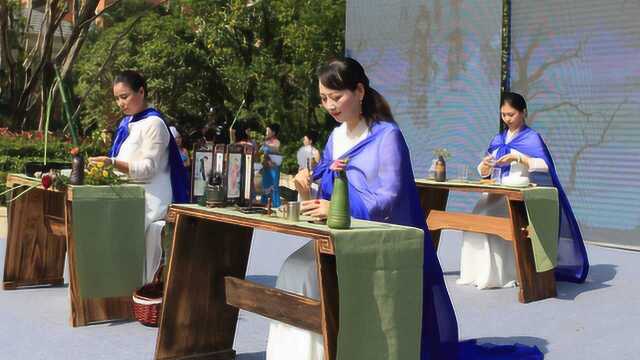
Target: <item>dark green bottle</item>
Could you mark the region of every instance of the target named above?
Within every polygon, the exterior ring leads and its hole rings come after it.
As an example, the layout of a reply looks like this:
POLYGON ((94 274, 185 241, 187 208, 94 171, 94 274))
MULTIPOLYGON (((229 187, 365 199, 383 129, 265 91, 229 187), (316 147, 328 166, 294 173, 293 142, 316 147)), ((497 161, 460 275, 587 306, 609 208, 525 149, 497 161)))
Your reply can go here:
POLYGON ((333 192, 332 192, 327 224, 329 228, 336 229, 350 229, 350 219, 351 221, 348 187, 348 180, 344 171, 340 171, 334 179, 333 192))

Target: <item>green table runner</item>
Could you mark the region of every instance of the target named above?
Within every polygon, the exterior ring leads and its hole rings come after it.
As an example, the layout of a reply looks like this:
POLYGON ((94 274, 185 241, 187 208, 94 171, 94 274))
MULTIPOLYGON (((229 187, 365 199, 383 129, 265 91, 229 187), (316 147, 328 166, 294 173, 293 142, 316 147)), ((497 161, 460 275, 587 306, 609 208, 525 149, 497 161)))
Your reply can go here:
POLYGON ((343 360, 374 359, 395 360, 418 359, 420 348, 421 322, 423 245, 424 239, 422 230, 414 228, 367 221, 353 220, 351 230, 333 230, 324 225, 310 223, 303 221, 293 223, 281 218, 241 213, 231 208, 207 208, 196 205, 179 205, 178 208, 189 208, 209 211, 209 212, 290 225, 329 232, 334 241, 339 289, 339 310, 338 359, 343 360))
POLYGON ((75 266, 81 298, 98 298, 128 296, 142 284, 142 273, 144 265, 145 206, 144 187, 135 185, 97 186, 71 186, 72 198, 72 230, 75 243, 75 266))
POLYGON ((537 272, 542 272, 554 269, 557 264, 558 241, 559 229, 559 205, 557 188, 528 188, 523 190, 524 200, 529 221, 528 230, 530 240, 531 238, 535 264, 537 272))
POLYGON ((498 189, 517 190, 522 192, 526 209, 529 225, 528 227, 529 237, 531 239, 536 269, 537 272, 543 272, 553 269, 557 264, 557 254, 559 227, 559 205, 557 189, 553 187, 543 187, 539 186, 533 187, 520 188, 502 185, 498 185, 482 184, 478 182, 464 182, 448 181, 443 183, 430 180, 416 179, 416 184, 427 184, 444 185, 452 187, 475 187, 489 189, 498 189))

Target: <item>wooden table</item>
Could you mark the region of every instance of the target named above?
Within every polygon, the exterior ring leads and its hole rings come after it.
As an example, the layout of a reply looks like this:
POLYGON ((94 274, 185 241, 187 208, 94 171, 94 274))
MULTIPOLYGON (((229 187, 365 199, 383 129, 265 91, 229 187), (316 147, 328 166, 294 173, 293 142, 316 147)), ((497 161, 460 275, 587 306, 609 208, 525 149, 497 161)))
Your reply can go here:
POLYGON ((262 220, 209 212, 205 210, 172 205, 169 212, 176 216, 173 243, 165 289, 160 326, 155 355, 155 359, 235 359, 235 352, 232 348, 234 339, 239 308, 253 312, 301 328, 324 335, 325 360, 336 359, 338 324, 338 291, 333 242, 328 231, 310 229, 290 224, 277 224, 262 220), (320 301, 277 289, 270 288, 244 280, 252 237, 253 229, 262 229, 314 239, 321 295, 320 301))
MULTIPOLYGON (((110 320, 133 319, 131 300, 130 296, 107 298, 82 299, 79 294, 79 287, 76 270, 75 240, 72 231, 72 198, 70 190, 64 192, 50 189, 46 190, 41 185, 8 204, 8 229, 4 268, 3 289, 12 290, 25 286, 44 285, 60 285, 64 282, 63 278, 65 255, 68 250, 71 314, 71 322, 74 327, 87 325, 91 323, 110 320)), ((38 185, 37 181, 9 174, 6 182, 8 189, 22 184, 28 186, 38 185)), ((15 196, 28 187, 23 187, 13 191, 15 196)))
POLYGON ((416 180, 422 206, 426 213, 428 226, 431 233, 435 248, 437 249, 442 229, 451 229, 475 232, 498 236, 513 244, 519 289, 518 298, 521 303, 525 303, 544 299, 556 296, 556 287, 553 269, 545 272, 536 272, 531 241, 528 237, 527 227, 528 221, 522 189, 491 186, 474 186, 462 183, 437 182, 416 180), (509 217, 501 217, 446 211, 445 212, 449 191, 472 192, 481 192, 505 196, 509 217))

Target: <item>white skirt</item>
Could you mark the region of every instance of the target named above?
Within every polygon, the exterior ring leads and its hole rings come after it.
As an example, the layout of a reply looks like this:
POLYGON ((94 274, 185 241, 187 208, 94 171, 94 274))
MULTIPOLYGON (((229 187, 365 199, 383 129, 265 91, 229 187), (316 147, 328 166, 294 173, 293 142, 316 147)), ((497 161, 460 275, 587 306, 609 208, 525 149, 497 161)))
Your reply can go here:
MULTIPOLYGON (((276 321, 272 321, 270 325, 266 355, 266 360, 323 360, 323 335, 311 331, 305 330, 276 321)), ((320 299, 319 285, 315 257, 314 241, 310 241, 287 258, 280 271, 276 284, 277 288, 315 299, 320 299)))
MULTIPOLYGON (((498 236, 471 232, 463 232, 463 238, 460 265, 460 277, 456 284, 467 285, 474 285, 479 289, 509 287, 516 287, 516 277, 515 262, 512 244, 498 236)), ((473 213, 492 216, 507 217, 508 211, 505 196, 484 193, 474 208, 473 213)))
POLYGON ((145 283, 151 282, 156 271, 161 262, 162 250, 161 234, 165 224, 165 218, 167 213, 168 207, 171 202, 172 196, 171 184, 169 179, 168 188, 164 179, 156 179, 150 183, 144 184, 145 190, 145 266, 143 270, 143 278, 145 283))
POLYGON ((159 220, 152 223, 147 227, 145 235, 145 264, 143 278, 145 283, 150 283, 153 279, 155 273, 160 265, 162 254, 162 231, 165 225, 165 220, 159 220))

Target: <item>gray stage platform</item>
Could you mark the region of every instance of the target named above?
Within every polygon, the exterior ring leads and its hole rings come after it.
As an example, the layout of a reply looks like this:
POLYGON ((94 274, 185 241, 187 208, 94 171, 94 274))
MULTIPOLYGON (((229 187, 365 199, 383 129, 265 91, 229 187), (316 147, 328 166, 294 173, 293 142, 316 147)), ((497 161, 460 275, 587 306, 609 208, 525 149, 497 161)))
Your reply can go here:
MULTIPOLYGON (((640 344, 637 333, 640 328, 640 268, 640 253, 591 246, 587 247, 592 265, 587 284, 558 283, 559 297, 524 305, 517 302, 515 288, 483 291, 455 285, 458 267, 460 241, 455 235, 453 240, 442 244, 439 255, 446 273, 447 284, 457 313, 461 339, 475 338, 496 343, 508 343, 519 342, 540 347, 548 359, 638 359, 640 344)), ((0 359, 152 359, 156 340, 156 329, 148 328, 133 322, 103 324, 73 329, 69 324, 69 310, 68 287, 24 289, 0 292, 0 359)), ((254 241, 248 275, 255 281, 270 285, 274 285, 279 267, 288 254, 304 243, 304 239, 292 238, 285 242, 269 233, 260 232, 258 241, 254 241)), ((263 360, 269 321, 257 315, 241 312, 235 345, 239 360, 263 360)), ((0 213, 0 266, 4 259, 6 228, 0 213)))

